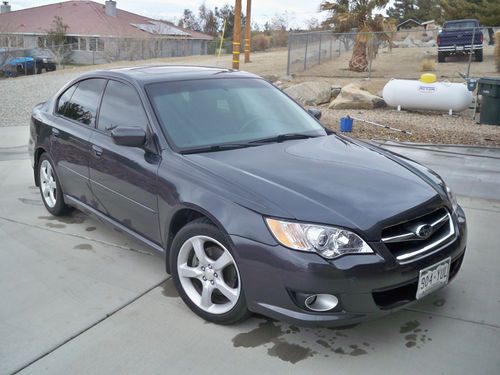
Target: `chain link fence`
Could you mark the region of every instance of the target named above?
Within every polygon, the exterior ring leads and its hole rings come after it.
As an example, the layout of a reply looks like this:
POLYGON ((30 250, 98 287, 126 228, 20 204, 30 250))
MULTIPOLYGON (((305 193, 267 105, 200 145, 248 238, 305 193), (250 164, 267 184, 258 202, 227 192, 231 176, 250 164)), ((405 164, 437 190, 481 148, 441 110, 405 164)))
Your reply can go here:
MULTIPOLYGON (((479 62, 478 41, 481 35, 484 55, 484 61, 478 67, 478 73, 494 73, 493 46, 493 35, 500 27, 479 28, 468 30, 460 35, 458 41, 444 43, 450 47, 447 51, 438 53, 438 38, 441 30, 435 27, 426 29, 418 28, 387 32, 376 32, 362 33, 355 30, 345 33, 334 33, 329 31, 309 32, 289 32, 288 40, 287 74, 336 77, 371 77, 390 78, 396 76, 402 78, 413 78, 422 72, 443 70, 445 75, 454 67, 452 63, 469 64, 464 68, 469 76, 471 63, 479 62), (353 61, 353 54, 358 39, 362 42, 365 57, 356 57, 359 61, 353 61), (353 65, 356 69, 361 67, 357 72, 352 70, 353 65)), ((359 55, 359 49, 354 55, 359 55)))

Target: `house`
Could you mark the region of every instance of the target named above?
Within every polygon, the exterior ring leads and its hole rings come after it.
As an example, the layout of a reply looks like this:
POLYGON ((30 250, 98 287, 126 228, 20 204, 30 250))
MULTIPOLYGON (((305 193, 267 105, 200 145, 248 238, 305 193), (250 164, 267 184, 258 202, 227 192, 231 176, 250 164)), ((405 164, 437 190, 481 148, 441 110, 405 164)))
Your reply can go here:
POLYGON ((116 1, 109 0, 102 4, 92 1, 83 0, 77 1, 73 0, 14 11, 8 2, 4 1, 0 9, 0 47, 16 49, 37 47, 53 49, 58 47, 51 44, 47 37, 48 31, 52 29, 55 17, 60 17, 67 26, 65 47, 69 50, 70 59, 75 63, 85 64, 100 63, 118 60, 128 60, 206 54, 208 44, 213 38, 208 35, 179 27, 169 22, 149 18, 117 8, 116 1))

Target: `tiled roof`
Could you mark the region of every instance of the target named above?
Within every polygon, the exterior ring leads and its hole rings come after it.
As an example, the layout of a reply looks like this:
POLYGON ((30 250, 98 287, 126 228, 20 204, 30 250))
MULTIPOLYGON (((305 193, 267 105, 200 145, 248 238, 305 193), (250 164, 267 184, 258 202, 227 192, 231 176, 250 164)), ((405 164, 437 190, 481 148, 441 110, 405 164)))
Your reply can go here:
POLYGON ((0 14, 0 32, 36 34, 44 34, 51 28, 55 16, 61 17, 64 23, 68 25, 67 35, 98 36, 129 37, 141 38, 162 35, 180 36, 190 38, 212 40, 211 36, 198 32, 181 28, 165 21, 159 21, 120 9, 116 9, 116 17, 106 15, 105 5, 93 1, 82 0, 78 1, 68 1, 24 9, 7 13, 0 14), (158 22, 165 25, 161 30, 168 30, 169 34, 158 34, 158 32, 148 32, 148 30, 158 30, 158 22), (152 29, 145 27, 137 27, 150 24, 152 29))

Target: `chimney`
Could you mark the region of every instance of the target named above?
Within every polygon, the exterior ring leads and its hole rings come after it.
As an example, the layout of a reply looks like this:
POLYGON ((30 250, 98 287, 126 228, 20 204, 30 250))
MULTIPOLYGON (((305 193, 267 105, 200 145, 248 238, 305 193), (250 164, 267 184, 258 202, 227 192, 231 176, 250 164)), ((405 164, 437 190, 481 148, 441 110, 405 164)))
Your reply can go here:
POLYGON ((7 2, 9 1, 3 1, 1 5, 0 6, 0 14, 9 13, 11 10, 11 5, 7 2))
POLYGON ((116 17, 116 1, 111 0, 107 0, 105 3, 105 14, 111 17, 116 17))

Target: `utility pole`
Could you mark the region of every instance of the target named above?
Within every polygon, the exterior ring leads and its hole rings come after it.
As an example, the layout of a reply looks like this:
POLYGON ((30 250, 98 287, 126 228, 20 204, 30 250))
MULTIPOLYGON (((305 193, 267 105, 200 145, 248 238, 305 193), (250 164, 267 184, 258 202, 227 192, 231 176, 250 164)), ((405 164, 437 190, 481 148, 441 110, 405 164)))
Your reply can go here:
POLYGON ((251 0, 247 0, 246 16, 245 35, 245 51, 244 49, 245 57, 244 62, 249 64, 250 60, 251 40, 251 0))
POLYGON ((240 56, 241 30, 241 0, 235 0, 235 11, 234 20, 233 43, 233 52, 232 69, 239 69, 240 56))

